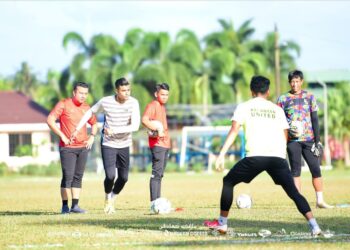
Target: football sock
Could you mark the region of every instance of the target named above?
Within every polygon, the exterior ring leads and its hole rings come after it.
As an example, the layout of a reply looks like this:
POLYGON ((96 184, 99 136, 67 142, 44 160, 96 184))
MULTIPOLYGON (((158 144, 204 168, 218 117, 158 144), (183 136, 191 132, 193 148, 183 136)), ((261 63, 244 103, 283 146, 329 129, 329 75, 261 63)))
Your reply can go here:
POLYGON ((220 216, 218 220, 221 225, 226 225, 227 223, 227 217, 220 216))
POLYGON ((78 206, 79 199, 72 199, 72 208, 76 206, 77 204, 78 206))
POLYGON ((323 197, 323 192, 316 192, 316 198, 317 204, 320 204, 324 202, 323 197))
POLYGON ((308 222, 311 229, 315 228, 319 228, 319 227, 315 218, 311 218, 308 222))
POLYGON ((112 192, 108 193, 106 193, 106 199, 111 199, 112 197, 112 192))
POLYGON ((68 206, 68 200, 62 200, 62 206, 68 206))
POLYGON ((112 190, 111 195, 112 200, 114 197, 116 197, 117 193, 116 195, 112 190))

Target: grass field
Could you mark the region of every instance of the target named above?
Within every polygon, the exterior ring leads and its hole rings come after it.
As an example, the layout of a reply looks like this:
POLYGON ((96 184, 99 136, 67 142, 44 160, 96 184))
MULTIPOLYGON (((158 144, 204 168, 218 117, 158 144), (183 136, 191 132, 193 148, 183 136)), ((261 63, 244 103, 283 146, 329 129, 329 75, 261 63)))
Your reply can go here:
MULTIPOLYGON (((149 211, 149 191, 148 186, 149 174, 134 173, 129 175, 129 181, 117 200, 117 213, 113 215, 105 215, 103 211, 104 197, 102 184, 104 176, 90 173, 84 177, 80 205, 90 213, 79 215, 75 214, 63 215, 59 214, 61 203, 59 193, 60 177, 4 177, 0 179, 0 249, 115 249, 176 248, 187 249, 218 248, 223 249, 235 247, 241 249, 350 249, 350 208, 337 208, 330 210, 315 209, 315 196, 311 186, 310 174, 305 172, 302 179, 303 193, 308 200, 322 229, 328 230, 334 234, 331 238, 312 238, 305 220, 279 186, 275 186, 267 175, 258 176, 251 184, 238 184, 234 194, 247 193, 251 195, 254 203, 252 209, 237 209, 235 205, 231 211, 229 223, 229 233, 225 236, 212 235, 203 225, 203 220, 216 218, 218 214, 219 199, 223 174, 218 172, 212 175, 202 174, 167 173, 163 181, 163 196, 169 199, 175 207, 183 207, 184 211, 161 215, 151 215, 149 211), (258 234, 261 229, 268 229, 273 235, 264 238, 258 234)), ((330 204, 350 203, 350 170, 324 171, 325 197, 330 204)))

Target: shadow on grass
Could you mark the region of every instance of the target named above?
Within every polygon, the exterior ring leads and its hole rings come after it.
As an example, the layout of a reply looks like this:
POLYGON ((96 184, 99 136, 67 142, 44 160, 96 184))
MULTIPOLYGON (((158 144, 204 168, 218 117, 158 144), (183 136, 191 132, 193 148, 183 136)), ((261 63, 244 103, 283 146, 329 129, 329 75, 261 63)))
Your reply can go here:
POLYGON ((0 216, 27 216, 38 215, 36 216, 45 215, 54 215, 58 214, 58 213, 43 211, 0 211, 0 216))
MULTIPOLYGON (((79 215, 79 218, 74 218, 75 215, 69 215, 69 219, 65 216, 68 219, 56 221, 51 220, 44 222, 47 225, 63 224, 72 225, 79 225, 98 226, 116 230, 140 230, 144 231, 151 230, 160 230, 158 231, 166 230, 170 232, 187 232, 190 230, 200 231, 202 230, 207 231, 207 228, 203 226, 204 220, 209 218, 182 218, 158 215, 145 215, 150 217, 148 218, 142 218, 126 219, 111 217, 110 218, 106 215, 102 215, 98 218, 86 218, 80 217, 86 215, 79 215)), ((292 221, 288 222, 270 221, 262 219, 260 220, 245 220, 233 217, 229 221, 229 228, 232 228, 236 232, 256 232, 262 229, 268 229, 271 231, 277 231, 283 229, 290 231, 301 231, 306 232, 309 230, 307 222, 302 220, 294 222, 292 221)), ((331 218, 323 218, 318 221, 321 227, 328 230, 342 229, 342 233, 350 234, 350 228, 348 225, 348 217, 333 217, 331 218)))

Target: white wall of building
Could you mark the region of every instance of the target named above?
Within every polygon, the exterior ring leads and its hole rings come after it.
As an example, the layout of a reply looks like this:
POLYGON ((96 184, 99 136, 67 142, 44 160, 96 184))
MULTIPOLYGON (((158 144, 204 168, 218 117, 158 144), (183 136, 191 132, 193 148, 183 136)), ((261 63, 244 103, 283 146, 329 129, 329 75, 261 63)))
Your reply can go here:
POLYGON ((16 170, 26 165, 31 164, 46 165, 53 161, 59 161, 59 152, 51 152, 51 143, 50 130, 46 123, 41 123, 39 124, 0 124, 0 162, 4 162, 12 169, 16 170), (9 156, 9 133, 32 133, 33 156, 24 156, 20 157, 16 156, 9 156))

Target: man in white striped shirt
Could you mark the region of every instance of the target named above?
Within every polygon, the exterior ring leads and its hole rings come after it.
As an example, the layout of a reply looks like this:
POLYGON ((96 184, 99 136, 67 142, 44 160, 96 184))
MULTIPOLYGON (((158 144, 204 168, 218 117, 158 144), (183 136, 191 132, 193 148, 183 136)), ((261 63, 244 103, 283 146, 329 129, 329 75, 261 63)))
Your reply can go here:
POLYGON ((130 83, 124 78, 116 79, 115 86, 115 95, 104 97, 100 100, 86 112, 76 129, 77 132, 88 120, 92 115, 100 112, 105 115, 105 119, 102 133, 101 150, 105 174, 104 187, 106 195, 104 211, 105 213, 110 214, 115 212, 114 203, 116 195, 120 193, 128 179, 130 155, 130 147, 132 143, 132 137, 131 133, 138 130, 140 125, 140 110, 138 101, 134 98, 130 96, 130 83), (115 181, 116 173, 117 168, 117 178, 115 181))

